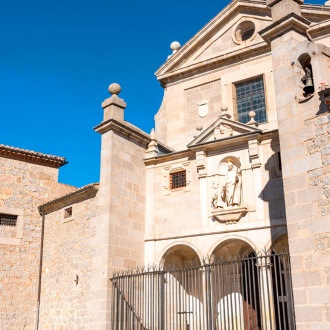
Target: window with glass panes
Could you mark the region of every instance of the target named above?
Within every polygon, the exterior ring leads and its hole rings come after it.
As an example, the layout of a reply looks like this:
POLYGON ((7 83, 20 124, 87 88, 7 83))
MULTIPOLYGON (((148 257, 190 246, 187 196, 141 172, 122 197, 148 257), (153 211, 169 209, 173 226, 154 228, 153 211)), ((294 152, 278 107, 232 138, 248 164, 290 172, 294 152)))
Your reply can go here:
POLYGON ((263 77, 257 77, 255 78, 238 83, 235 84, 236 94, 236 104, 237 118, 239 122, 246 123, 251 119, 248 115, 250 111, 255 111, 256 115, 254 119, 259 123, 267 122, 266 113, 265 97, 264 88, 264 84, 263 77))

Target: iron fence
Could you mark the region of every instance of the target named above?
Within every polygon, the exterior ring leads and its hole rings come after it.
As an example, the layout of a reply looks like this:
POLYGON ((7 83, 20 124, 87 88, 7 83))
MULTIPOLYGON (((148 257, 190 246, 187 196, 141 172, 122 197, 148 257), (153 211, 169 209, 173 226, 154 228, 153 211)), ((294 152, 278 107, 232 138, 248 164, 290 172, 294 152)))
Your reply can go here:
POLYGON ((113 284, 111 330, 118 330, 239 330, 280 330, 295 329, 292 289, 291 284, 290 261, 288 253, 274 253, 267 255, 257 255, 252 254, 246 257, 229 260, 224 259, 216 261, 190 262, 181 266, 177 265, 159 267, 153 266, 115 274, 111 280, 113 284))

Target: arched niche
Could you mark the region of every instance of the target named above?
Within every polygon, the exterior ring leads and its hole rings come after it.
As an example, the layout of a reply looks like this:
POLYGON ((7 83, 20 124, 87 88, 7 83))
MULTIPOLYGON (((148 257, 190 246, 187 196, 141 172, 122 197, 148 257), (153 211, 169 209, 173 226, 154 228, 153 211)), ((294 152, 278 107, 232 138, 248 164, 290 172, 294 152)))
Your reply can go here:
POLYGON ((226 156, 219 162, 217 170, 217 173, 221 175, 221 176, 225 176, 227 172, 228 168, 228 161, 231 160, 234 165, 235 166, 240 169, 241 165, 240 159, 234 156, 226 156))

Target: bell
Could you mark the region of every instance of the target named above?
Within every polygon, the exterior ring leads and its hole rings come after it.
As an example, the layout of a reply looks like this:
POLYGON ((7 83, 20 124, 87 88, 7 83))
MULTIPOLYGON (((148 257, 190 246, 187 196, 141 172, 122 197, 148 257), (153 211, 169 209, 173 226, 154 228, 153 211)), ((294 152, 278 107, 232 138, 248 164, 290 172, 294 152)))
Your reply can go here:
POLYGON ((309 77, 306 79, 305 86, 306 87, 312 87, 313 85, 312 79, 313 78, 309 77))
POLYGON ((303 90, 305 94, 305 96, 308 96, 314 93, 314 87, 313 82, 311 77, 307 77, 307 78, 304 83, 305 83, 305 87, 304 85, 303 90))

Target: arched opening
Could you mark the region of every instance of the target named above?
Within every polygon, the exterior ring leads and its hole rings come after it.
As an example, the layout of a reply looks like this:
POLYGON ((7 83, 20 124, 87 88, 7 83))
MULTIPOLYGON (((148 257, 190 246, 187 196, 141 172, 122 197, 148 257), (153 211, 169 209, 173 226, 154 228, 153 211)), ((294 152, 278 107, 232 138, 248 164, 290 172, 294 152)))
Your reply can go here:
POLYGON ((303 96, 306 98, 311 97, 314 93, 315 89, 314 86, 313 73, 311 61, 311 58, 309 54, 304 54, 299 57, 299 61, 303 70, 304 70, 304 75, 301 79, 302 83, 304 84, 303 89, 303 96))
POLYGON ((172 329, 182 329, 197 328, 202 321, 203 299, 203 273, 200 259, 197 253, 189 246, 183 244, 179 244, 172 247, 163 254, 162 261, 164 272, 163 311, 167 326, 172 329))
POLYGON ((200 262, 198 254, 189 246, 183 244, 179 244, 172 247, 164 253, 164 254, 161 260, 164 267, 165 268, 171 267, 174 266, 179 267, 183 267, 188 264, 195 263, 199 264, 200 266, 200 262))
POLYGON ((215 262, 218 266, 214 268, 216 273, 213 277, 213 291, 216 315, 215 316, 218 329, 243 329, 254 330, 261 329, 260 302, 258 274, 258 266, 256 260, 256 254, 252 246, 243 240, 235 239, 231 239, 222 243, 214 249, 212 255, 215 262))
POLYGON ((291 310, 292 303, 291 288, 291 282, 290 267, 288 255, 288 238, 287 234, 280 236, 272 245, 271 248, 271 271, 273 287, 274 307, 276 318, 276 329, 288 329, 292 327, 294 323, 293 316, 293 310, 291 310))

